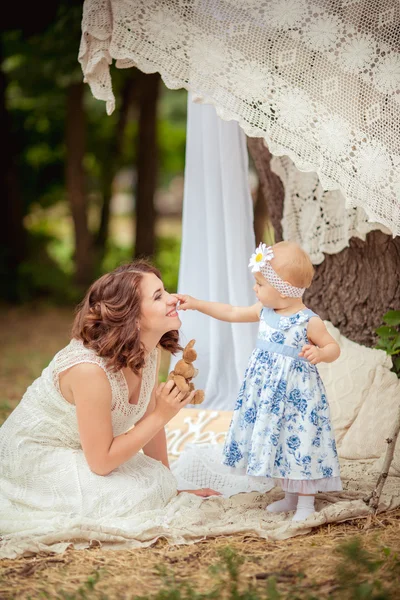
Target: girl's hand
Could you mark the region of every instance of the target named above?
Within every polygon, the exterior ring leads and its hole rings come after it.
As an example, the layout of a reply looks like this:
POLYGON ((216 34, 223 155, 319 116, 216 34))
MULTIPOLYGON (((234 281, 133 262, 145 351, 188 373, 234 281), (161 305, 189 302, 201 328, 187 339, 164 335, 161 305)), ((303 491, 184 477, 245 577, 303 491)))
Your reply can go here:
POLYGON ((200 488, 202 489, 190 490, 178 490, 177 494, 184 492, 193 494, 197 496, 203 497, 216 496, 221 496, 221 493, 218 492, 210 488, 200 488))
POLYGON ((302 347, 301 353, 300 351, 299 356, 307 359, 311 364, 316 365, 322 361, 322 356, 321 349, 315 345, 307 344, 302 347))
POLYGON ((179 310, 196 310, 196 304, 197 300, 194 298, 188 295, 178 294, 174 294, 178 301, 177 308, 179 310))
POLYGON ((184 401, 185 393, 180 392, 172 380, 171 380, 166 383, 161 383, 157 388, 155 392, 156 404, 155 412, 161 415, 164 422, 167 423, 183 408, 190 403, 194 396, 195 392, 194 389, 184 401))

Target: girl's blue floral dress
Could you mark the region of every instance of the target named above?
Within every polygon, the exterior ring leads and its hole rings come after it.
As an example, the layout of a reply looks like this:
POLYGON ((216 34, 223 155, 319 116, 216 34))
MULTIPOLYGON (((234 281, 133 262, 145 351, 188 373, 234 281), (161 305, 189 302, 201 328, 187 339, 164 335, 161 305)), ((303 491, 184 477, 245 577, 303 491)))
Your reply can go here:
POLYGON ((237 400, 232 420, 225 443, 223 454, 223 463, 234 468, 235 472, 252 476, 272 478, 286 491, 294 493, 314 494, 318 491, 333 491, 342 489, 335 441, 325 389, 316 367, 298 355, 303 345, 309 343, 307 336, 307 326, 310 318, 317 315, 308 308, 288 317, 279 315, 273 310, 265 307, 261 311, 257 345, 251 356, 237 400))

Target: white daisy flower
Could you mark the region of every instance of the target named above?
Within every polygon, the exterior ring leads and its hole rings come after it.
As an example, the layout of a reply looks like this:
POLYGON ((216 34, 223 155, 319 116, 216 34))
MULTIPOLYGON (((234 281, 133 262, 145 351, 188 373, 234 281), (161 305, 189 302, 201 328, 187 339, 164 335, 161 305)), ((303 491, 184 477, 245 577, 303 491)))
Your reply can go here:
POLYGON ((261 268, 267 260, 270 261, 274 256, 273 252, 272 247, 267 247, 265 243, 260 243, 256 250, 252 255, 248 266, 252 268, 252 272, 259 272, 261 268))

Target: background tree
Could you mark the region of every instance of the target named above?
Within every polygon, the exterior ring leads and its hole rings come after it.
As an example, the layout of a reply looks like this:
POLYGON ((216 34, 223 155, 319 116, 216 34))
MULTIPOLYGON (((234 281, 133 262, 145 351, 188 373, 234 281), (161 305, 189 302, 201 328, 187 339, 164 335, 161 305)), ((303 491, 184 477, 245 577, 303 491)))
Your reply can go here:
POLYGON ((87 85, 82 83, 82 73, 77 58, 80 37, 81 1, 58 0, 48 7, 44 2, 45 19, 32 11, 11 11, 9 20, 4 21, 1 36, 2 59, 0 78, 2 141, 7 151, 0 167, 1 204, 5 219, 1 221, 0 256, 0 297, 14 302, 44 295, 63 302, 76 301, 82 290, 94 277, 135 255, 151 256, 166 272, 170 290, 176 287, 180 240, 178 230, 174 229, 171 238, 157 236, 155 194, 165 192, 174 178, 182 175, 184 164, 186 113, 186 92, 165 90, 158 75, 146 75, 135 69, 114 69, 113 87, 116 98, 116 111, 108 118, 104 105, 93 98, 87 85), (113 215, 112 198, 118 200, 121 195, 133 197, 132 209, 121 217, 113 215), (119 173, 129 172, 129 187, 121 191, 119 173), (123 229, 132 231, 127 243, 126 235, 119 237, 120 223, 123 229))

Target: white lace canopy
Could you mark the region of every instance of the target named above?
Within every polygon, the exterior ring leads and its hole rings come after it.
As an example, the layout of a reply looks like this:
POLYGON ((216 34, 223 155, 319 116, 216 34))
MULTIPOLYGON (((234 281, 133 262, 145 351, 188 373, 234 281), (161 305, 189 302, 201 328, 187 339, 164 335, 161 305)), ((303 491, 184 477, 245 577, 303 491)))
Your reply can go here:
POLYGON ((353 237, 357 237, 365 241, 368 232, 378 229, 389 235, 389 230, 379 223, 370 222, 364 209, 360 207, 353 207, 345 208, 345 200, 340 190, 324 191, 315 172, 300 172, 289 157, 285 156, 280 157, 274 156, 271 161, 271 168, 280 178, 284 187, 284 203, 282 225, 283 239, 297 242, 309 254, 313 264, 317 265, 323 262, 325 254, 336 254, 349 245, 349 240, 353 237))
POLYGON ((189 89, 216 107, 218 114, 225 120, 237 120, 249 136, 264 138, 273 155, 289 155, 300 171, 316 171, 324 190, 340 189, 348 207, 362 206, 370 220, 384 224, 397 236, 400 232, 400 5, 398 0, 233 0, 85 0, 82 26, 83 32, 79 57, 85 77, 95 97, 106 101, 109 114, 115 109, 109 67, 113 58, 120 69, 136 65, 144 72, 159 71, 168 87, 189 89))

